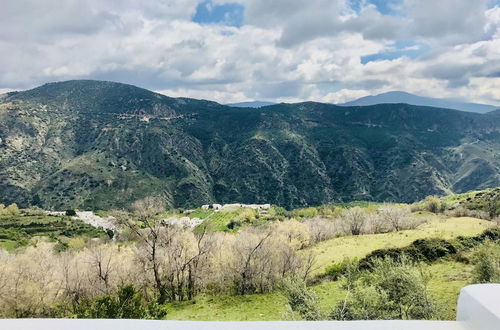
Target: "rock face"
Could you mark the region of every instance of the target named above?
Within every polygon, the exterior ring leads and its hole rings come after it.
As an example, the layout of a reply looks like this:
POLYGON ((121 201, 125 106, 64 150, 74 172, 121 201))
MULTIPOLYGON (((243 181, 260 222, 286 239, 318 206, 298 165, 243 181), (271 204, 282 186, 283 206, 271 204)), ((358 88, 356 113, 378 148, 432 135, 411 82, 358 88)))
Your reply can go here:
POLYGON ((497 113, 479 114, 401 104, 390 104, 361 107, 342 107, 318 103, 280 104, 257 109, 228 107, 208 101, 168 97, 129 85, 94 81, 71 81, 49 84, 24 92, 4 94, 0 98, 0 201, 4 203, 16 202, 22 206, 38 205, 46 209, 99 209, 128 208, 133 201, 148 196, 162 197, 171 206, 190 207, 213 203, 226 204, 238 201, 247 204, 271 203, 289 208, 337 201, 366 200, 411 202, 430 194, 439 194, 500 186, 500 117, 497 113))

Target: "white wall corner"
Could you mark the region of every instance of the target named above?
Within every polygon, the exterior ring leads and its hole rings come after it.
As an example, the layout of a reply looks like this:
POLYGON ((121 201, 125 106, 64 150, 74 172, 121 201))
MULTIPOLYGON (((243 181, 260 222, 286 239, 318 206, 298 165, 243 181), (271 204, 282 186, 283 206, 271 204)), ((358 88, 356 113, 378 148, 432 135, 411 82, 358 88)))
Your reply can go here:
POLYGON ((466 324, 471 330, 500 330, 500 284, 480 284, 476 285, 470 285, 465 287, 461 290, 457 308, 457 320, 466 324))

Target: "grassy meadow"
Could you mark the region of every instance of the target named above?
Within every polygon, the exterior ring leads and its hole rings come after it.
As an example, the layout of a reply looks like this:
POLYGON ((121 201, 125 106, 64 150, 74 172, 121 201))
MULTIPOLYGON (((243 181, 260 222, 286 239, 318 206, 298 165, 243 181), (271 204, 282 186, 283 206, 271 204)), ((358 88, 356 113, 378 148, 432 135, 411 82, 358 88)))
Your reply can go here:
MULTIPOLYGON (((433 238, 451 239, 459 236, 470 237, 480 234, 485 230, 494 226, 492 222, 468 217, 456 218, 444 218, 433 215, 431 221, 421 225, 416 229, 390 233, 340 237, 320 243, 306 250, 312 250, 317 253, 315 275, 320 274, 330 265, 340 262, 345 258, 362 258, 374 250, 381 249, 406 246, 418 239, 433 238)), ((292 319, 294 314, 289 311, 286 299, 279 291, 272 293, 247 295, 241 296, 220 296, 216 297, 208 295, 199 296, 194 301, 169 304, 167 319, 176 320, 239 321, 255 321, 292 319)), ((452 260, 440 260, 424 266, 424 271, 430 274, 429 289, 431 297, 439 303, 439 313, 443 319, 454 319, 456 311, 456 305, 460 289, 472 281, 471 266, 452 260)), ((340 281, 326 281, 311 287, 318 297, 321 308, 327 311, 344 299, 346 292, 342 287, 340 281)))

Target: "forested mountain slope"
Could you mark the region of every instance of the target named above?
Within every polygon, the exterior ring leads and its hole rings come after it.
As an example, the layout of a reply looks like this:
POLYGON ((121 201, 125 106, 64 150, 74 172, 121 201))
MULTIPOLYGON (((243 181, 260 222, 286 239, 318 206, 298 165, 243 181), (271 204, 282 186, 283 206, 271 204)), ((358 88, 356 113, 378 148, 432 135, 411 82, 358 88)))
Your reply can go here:
POLYGON ((366 200, 411 202, 430 195, 500 186, 500 117, 497 113, 481 114, 403 104, 389 104, 361 107, 345 107, 316 103, 280 104, 256 109, 227 107, 214 102, 181 98, 171 98, 129 85, 97 81, 70 81, 45 85, 28 91, 0 95, 0 201, 6 203, 16 202, 22 206, 39 205, 45 208, 64 209, 68 208, 95 209, 126 208, 135 200, 151 195, 164 197, 170 206, 189 207, 211 202, 273 203, 286 207, 321 204, 335 201, 366 200))

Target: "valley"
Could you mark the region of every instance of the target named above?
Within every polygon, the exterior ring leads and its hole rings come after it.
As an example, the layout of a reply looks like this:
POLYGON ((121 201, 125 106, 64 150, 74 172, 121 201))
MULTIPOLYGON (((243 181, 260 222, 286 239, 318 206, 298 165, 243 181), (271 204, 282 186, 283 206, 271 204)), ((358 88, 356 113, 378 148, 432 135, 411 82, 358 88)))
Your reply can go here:
MULTIPOLYGON (((497 246, 500 239, 500 188, 440 197, 430 196, 414 204, 359 202, 333 204, 289 210, 277 206, 236 204, 228 205, 207 205, 194 209, 165 210, 162 199, 147 198, 132 204, 133 211, 45 211, 35 207, 20 209, 14 204, 7 206, 0 204, 0 260, 4 266, 0 271, 0 277, 7 285, 0 288, 0 294, 7 299, 0 303, 1 317, 99 317, 120 317, 113 306, 101 305, 123 290, 131 290, 135 304, 133 317, 184 320, 300 320, 309 317, 293 305, 283 284, 290 280, 305 284, 303 290, 314 299, 313 309, 317 319, 345 319, 334 314, 337 307, 347 303, 356 303, 348 285, 352 272, 358 276, 369 276, 386 262, 402 262, 403 266, 392 265, 391 268, 406 267, 405 276, 410 274, 423 283, 427 301, 434 307, 424 318, 453 319, 459 290, 465 285, 478 282, 479 262, 478 255, 487 251, 497 258, 497 246), (15 293, 9 282, 19 281, 15 293)), ((383 318, 400 318, 387 310, 383 318)))

